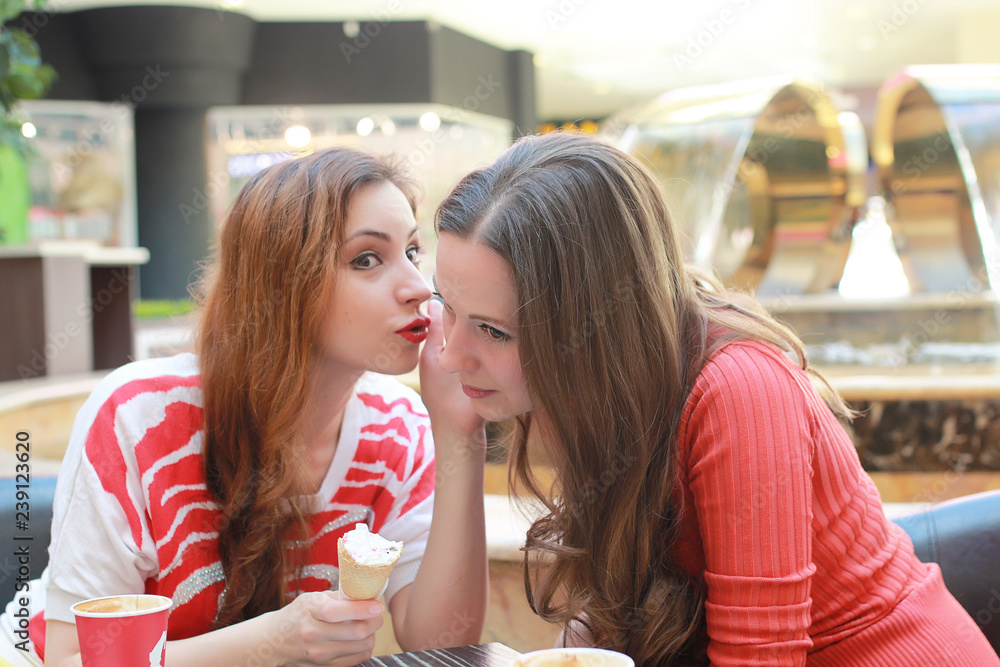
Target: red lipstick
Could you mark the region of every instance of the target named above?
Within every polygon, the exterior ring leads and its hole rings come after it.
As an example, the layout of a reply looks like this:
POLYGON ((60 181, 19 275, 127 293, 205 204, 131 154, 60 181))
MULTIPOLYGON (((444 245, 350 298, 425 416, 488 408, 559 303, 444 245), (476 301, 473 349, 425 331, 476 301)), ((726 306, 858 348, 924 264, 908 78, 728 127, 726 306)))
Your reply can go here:
POLYGON ((426 317, 420 317, 411 322, 410 324, 395 332, 411 343, 418 344, 426 340, 430 323, 430 318, 426 317))

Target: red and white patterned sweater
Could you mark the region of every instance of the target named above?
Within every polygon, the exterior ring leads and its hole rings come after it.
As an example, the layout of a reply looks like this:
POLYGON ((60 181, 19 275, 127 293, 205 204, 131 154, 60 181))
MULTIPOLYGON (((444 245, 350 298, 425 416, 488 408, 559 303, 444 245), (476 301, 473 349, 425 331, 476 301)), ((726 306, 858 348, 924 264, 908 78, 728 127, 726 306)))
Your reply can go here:
MULTIPOLYGON (((215 539, 225 518, 208 494, 202 468, 203 409, 197 356, 187 355, 135 362, 114 371, 97 387, 77 417, 57 485, 46 592, 45 618, 74 622, 70 607, 79 600, 113 594, 149 592, 173 597, 167 638, 174 640, 209 632, 225 585, 215 539)), ((370 374, 362 378, 347 405, 337 450, 318 494, 304 499, 311 509, 312 551, 299 585, 302 591, 327 590, 338 587, 337 538, 361 520, 388 539, 404 541, 404 551, 386 590, 386 600, 414 579, 425 549, 430 525, 434 483, 434 452, 429 420, 418 395, 392 378, 370 374)))

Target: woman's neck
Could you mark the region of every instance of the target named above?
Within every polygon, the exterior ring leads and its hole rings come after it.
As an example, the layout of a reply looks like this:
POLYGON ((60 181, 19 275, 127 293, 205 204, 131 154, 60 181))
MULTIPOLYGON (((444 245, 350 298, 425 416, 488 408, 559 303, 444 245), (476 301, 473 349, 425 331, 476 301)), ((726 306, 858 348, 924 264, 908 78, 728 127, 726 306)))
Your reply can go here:
POLYGON ((317 371, 305 410, 305 418, 303 422, 303 441, 306 449, 305 455, 308 466, 307 474, 311 475, 309 492, 314 493, 318 491, 333 459, 340 436, 346 406, 363 372, 346 373, 341 369, 333 369, 321 364, 317 371))

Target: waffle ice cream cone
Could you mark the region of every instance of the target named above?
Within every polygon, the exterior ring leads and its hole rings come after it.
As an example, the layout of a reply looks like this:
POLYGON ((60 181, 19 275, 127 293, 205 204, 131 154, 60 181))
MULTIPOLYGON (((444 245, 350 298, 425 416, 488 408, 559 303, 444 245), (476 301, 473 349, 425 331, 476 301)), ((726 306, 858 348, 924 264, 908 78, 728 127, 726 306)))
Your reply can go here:
POLYGON ((401 556, 403 543, 386 540, 377 534, 368 532, 367 524, 358 523, 354 529, 338 539, 340 590, 347 597, 358 600, 378 598, 383 592, 389 576, 401 556))

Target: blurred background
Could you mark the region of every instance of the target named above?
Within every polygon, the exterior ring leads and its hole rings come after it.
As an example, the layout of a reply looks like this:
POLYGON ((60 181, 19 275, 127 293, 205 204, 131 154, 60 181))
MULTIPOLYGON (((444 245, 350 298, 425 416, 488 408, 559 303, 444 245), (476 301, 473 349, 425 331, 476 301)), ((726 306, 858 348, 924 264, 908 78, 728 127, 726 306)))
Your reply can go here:
POLYGON ((674 88, 788 73, 816 77, 839 89, 873 89, 900 68, 913 64, 998 62, 995 34, 1000 26, 1000 7, 990 0, 956 0, 946 3, 923 0, 868 0, 861 2, 818 0, 714 0, 693 4, 670 0, 511 0, 501 3, 454 0, 228 0, 221 2, 108 2, 89 0, 64 0, 48 5, 51 11, 66 12, 119 5, 198 6, 243 14, 261 22, 332 21, 432 21, 506 50, 523 49, 533 53, 536 72, 537 113, 541 120, 600 119, 674 88))
POLYGON ((0 143, 0 281, 20 289, 3 291, 0 316, 9 322, 0 351, 0 379, 17 383, 105 371, 131 360, 189 348, 191 289, 232 199, 249 177, 269 164, 336 144, 401 155, 425 190, 420 212, 433 272, 432 210, 464 173, 489 163, 520 135, 566 129, 600 135, 645 161, 664 187, 691 262, 714 270, 729 287, 751 291, 805 340, 812 360, 866 417, 850 426, 864 463, 874 472, 940 473, 961 470, 964 484, 1000 486, 1000 328, 994 287, 1000 276, 1000 7, 995 2, 726 0, 702 3, 578 0, 487 2, 432 1, 242 0, 128 3, 57 0, 39 5, 15 0, 4 4, 6 55, 0 59, 5 116, 0 143))
MULTIPOLYGON (((629 0, 252 0, 125 2, 3 0, 0 63, 0 321, 0 433, 31 432, 36 471, 57 471, 74 415, 100 376, 127 361, 189 349, 193 304, 189 292, 232 199, 248 178, 267 165, 336 144, 401 155, 426 192, 419 214, 433 272, 432 210, 463 174, 490 162, 519 136, 565 129, 597 134, 647 163, 664 188, 691 262, 714 270, 729 287, 750 291, 803 338, 812 361, 861 416, 846 426, 887 507, 933 503, 1000 487, 1000 115, 1000 5, 994 0, 711 0, 700 3, 629 0)), ((487 635, 524 650, 552 642, 550 629, 531 624, 516 565, 524 527, 506 509, 506 476, 497 453, 487 479, 495 610, 487 635)))

